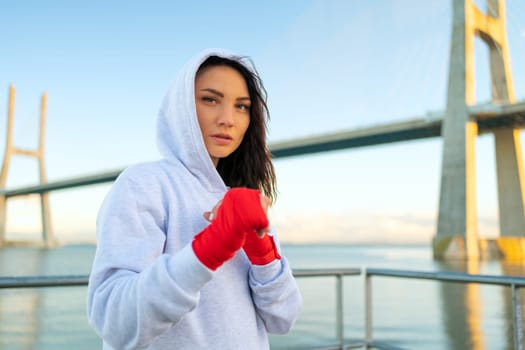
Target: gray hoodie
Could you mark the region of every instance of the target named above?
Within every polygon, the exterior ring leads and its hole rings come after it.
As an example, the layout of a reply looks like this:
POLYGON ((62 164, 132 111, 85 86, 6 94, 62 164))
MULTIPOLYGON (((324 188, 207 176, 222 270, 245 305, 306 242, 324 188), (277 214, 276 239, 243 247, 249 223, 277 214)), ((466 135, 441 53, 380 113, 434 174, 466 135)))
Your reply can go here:
POLYGON ((220 50, 206 50, 186 65, 165 97, 159 113, 157 128, 158 145, 164 160, 130 166, 118 177, 104 201, 97 219, 97 250, 89 281, 87 306, 89 322, 103 340, 105 349, 244 349, 269 349, 267 333, 287 333, 296 320, 302 300, 286 258, 261 266, 251 265, 242 249, 231 259, 215 271, 208 269, 196 257, 191 246, 192 238, 209 224, 201 215, 212 208, 225 194, 227 187, 217 172, 206 150, 197 121, 194 94, 195 73, 202 62, 212 55, 236 59, 235 54, 220 50))

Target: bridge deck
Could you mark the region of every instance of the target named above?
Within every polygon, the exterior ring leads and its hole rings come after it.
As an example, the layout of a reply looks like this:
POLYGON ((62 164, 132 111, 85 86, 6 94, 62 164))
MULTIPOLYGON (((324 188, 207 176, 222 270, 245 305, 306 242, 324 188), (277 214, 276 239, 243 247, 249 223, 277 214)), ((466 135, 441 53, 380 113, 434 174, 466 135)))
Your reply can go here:
MULTIPOLYGON (((420 139, 440 136, 444 112, 437 112, 418 118, 360 129, 330 133, 274 143, 269 146, 274 158, 285 157, 336 150, 420 139)), ((479 133, 487 133, 494 129, 511 127, 516 128, 525 128, 525 101, 513 104, 501 105, 488 104, 472 106, 471 111, 471 117, 478 121, 479 133)), ((121 170, 113 171, 64 180, 12 190, 0 190, 0 195, 4 195, 6 198, 82 186, 110 182, 115 180, 121 170)))
MULTIPOLYGON (((441 129, 444 112, 438 112, 421 117, 406 121, 396 122, 367 128, 344 131, 274 143, 270 146, 274 158, 293 156, 356 147, 367 146, 441 136, 441 129)), ((478 129, 480 134, 486 133, 499 128, 525 128, 525 101, 519 103, 502 105, 495 105, 491 104, 472 106, 470 116, 478 122, 478 129)))

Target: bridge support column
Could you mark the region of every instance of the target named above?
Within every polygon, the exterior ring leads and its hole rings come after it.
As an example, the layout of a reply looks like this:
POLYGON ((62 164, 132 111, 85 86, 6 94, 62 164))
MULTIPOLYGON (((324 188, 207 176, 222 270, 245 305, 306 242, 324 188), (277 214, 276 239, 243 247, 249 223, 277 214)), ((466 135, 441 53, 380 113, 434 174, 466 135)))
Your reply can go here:
MULTIPOLYGON (((498 250, 504 259, 525 259, 525 177, 520 136, 519 130, 506 128, 494 131, 498 185, 498 193, 500 225, 500 237, 496 239, 498 250)), ((505 36, 501 34, 502 30, 498 30, 496 35, 486 37, 486 42, 489 47, 491 80, 492 80, 492 97, 494 101, 511 102, 515 101, 510 65, 508 47, 505 36)), ((489 14, 504 21, 505 14, 502 0, 496 4, 494 0, 490 0, 489 7, 489 14)))
POLYGON ((500 218, 500 236, 496 240, 497 246, 503 258, 508 259, 525 259, 525 178, 523 162, 523 155, 521 149, 519 130, 505 129, 501 129, 494 132, 496 151, 499 208, 500 218))
POLYGON ((525 258, 525 183, 519 131, 511 129, 499 129, 494 131, 496 147, 501 238, 496 239, 496 247, 486 240, 478 240, 475 197, 475 137, 477 133, 477 121, 470 119, 467 106, 475 104, 474 57, 474 36, 478 35, 489 47, 492 94, 492 102, 514 102, 514 94, 510 69, 510 62, 506 38, 504 0, 487 0, 487 14, 481 13, 472 0, 453 0, 453 21, 446 117, 443 122, 442 133, 444 142, 439 212, 437 233, 433 241, 434 257, 439 259, 458 258, 498 257, 507 258, 525 258))
MULTIPOLYGON (((40 185, 47 182, 45 170, 44 153, 46 116, 47 108, 47 93, 44 93, 41 98, 39 145, 37 150, 25 150, 14 147, 13 142, 13 126, 14 116, 15 90, 13 86, 10 86, 9 91, 8 116, 7 127, 6 148, 0 176, 0 189, 3 193, 0 193, 0 245, 4 244, 6 240, 7 200, 4 192, 6 188, 7 178, 11 157, 17 155, 28 156, 36 158, 39 164, 39 169, 40 185)), ((57 243, 53 235, 51 223, 48 193, 40 193, 42 233, 43 243, 47 246, 53 246, 57 243)))
MULTIPOLYGON (((0 188, 2 192, 6 189, 7 175, 11 158, 14 152, 12 137, 15 94, 15 90, 13 86, 9 86, 9 91, 7 117, 6 142, 5 151, 2 167, 0 174, 0 188)), ((3 192, 0 199, 0 245, 3 245, 5 241, 7 214, 7 199, 3 192)))
POLYGON ((473 38, 474 34, 472 21, 473 7, 469 0, 453 0, 453 24, 450 56, 448 90, 446 114, 442 125, 443 149, 440 200, 437 233, 433 240, 433 252, 435 258, 477 258, 479 254, 477 239, 477 232, 475 180, 475 142, 477 134, 477 122, 469 118, 468 105, 472 104, 475 98, 474 85, 474 45, 473 38))

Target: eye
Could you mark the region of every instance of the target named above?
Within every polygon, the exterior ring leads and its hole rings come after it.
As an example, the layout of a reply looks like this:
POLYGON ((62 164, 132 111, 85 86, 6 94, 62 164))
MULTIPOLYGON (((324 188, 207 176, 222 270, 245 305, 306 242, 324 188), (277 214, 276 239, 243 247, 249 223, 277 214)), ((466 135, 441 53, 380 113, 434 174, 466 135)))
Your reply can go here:
POLYGON ((201 99, 203 102, 212 104, 217 102, 217 100, 213 97, 207 96, 203 96, 201 99))
POLYGON ((238 104, 236 107, 240 110, 244 112, 248 112, 250 109, 250 105, 248 104, 238 104))

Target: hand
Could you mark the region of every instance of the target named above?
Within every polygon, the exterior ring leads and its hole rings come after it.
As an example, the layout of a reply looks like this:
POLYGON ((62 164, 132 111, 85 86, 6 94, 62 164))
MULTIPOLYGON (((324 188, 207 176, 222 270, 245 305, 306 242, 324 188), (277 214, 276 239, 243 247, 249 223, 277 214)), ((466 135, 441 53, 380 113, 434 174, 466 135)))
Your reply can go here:
POLYGON ((245 244, 244 242, 243 248, 248 258, 253 265, 265 265, 277 259, 282 259, 276 245, 274 238, 272 235, 267 234, 262 237, 259 237, 253 232, 246 234, 245 244))
MULTIPOLYGON (((220 206, 222 204, 222 200, 220 200, 212 209, 211 211, 207 211, 203 213, 203 217, 208 221, 211 223, 212 221, 216 216, 220 206)), ((270 206, 270 199, 266 196, 262 194, 260 196, 260 200, 261 206, 263 209, 266 215, 267 215, 269 204, 270 206)), ((261 238, 265 236, 270 230, 270 229, 271 228, 267 227, 263 229, 259 229, 255 230, 258 237, 261 238)))
POLYGON ((267 232, 267 228, 269 224, 266 213, 268 201, 261 199, 260 191, 246 188, 233 188, 227 192, 222 201, 216 204, 214 208, 209 212, 204 213, 204 217, 211 222, 206 228, 195 236, 192 242, 192 247, 198 259, 206 266, 212 270, 215 270, 225 262, 233 257, 236 251, 240 249, 244 244, 248 232, 255 236, 255 231, 262 232, 267 232))
MULTIPOLYGON (((268 216, 268 208, 270 204, 270 199, 266 196, 261 194, 260 197, 261 205, 266 215, 268 216)), ((269 226, 265 227, 267 228, 256 230, 256 233, 259 238, 260 238, 264 237, 270 230, 269 226)))

